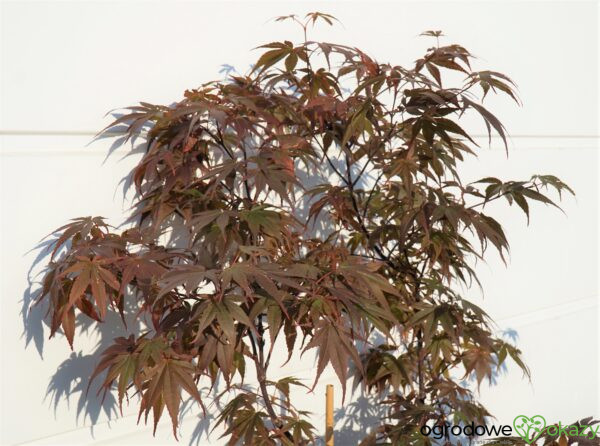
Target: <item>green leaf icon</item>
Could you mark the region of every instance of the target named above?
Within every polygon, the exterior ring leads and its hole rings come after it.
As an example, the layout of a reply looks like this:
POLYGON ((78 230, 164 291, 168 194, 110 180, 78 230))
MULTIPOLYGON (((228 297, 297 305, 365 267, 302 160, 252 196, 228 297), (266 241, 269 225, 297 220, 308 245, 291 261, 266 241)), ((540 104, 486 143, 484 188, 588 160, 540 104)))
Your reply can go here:
POLYGON ((523 440, 529 444, 532 444, 542 433, 546 426, 546 421, 544 417, 540 415, 535 415, 531 417, 528 417, 524 415, 518 415, 513 421, 513 426, 516 432, 523 440))

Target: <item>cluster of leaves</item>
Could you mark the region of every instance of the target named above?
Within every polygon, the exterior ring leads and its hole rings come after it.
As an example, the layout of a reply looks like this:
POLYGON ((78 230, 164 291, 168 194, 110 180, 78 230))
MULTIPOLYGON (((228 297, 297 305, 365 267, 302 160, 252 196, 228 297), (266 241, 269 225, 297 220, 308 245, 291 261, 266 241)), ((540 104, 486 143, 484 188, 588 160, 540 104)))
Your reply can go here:
MULTIPOLYGON (((459 378, 474 376, 480 384, 510 357, 528 374, 516 347, 495 336, 486 313, 457 292, 460 283, 470 286, 477 279, 472 266, 492 245, 503 257, 509 246, 501 224, 483 211, 486 204, 502 197, 528 214, 530 201, 554 204, 545 194, 547 189, 572 192, 560 179, 546 174, 523 181, 504 181, 490 177, 465 185, 458 172, 464 157, 476 155, 477 144, 457 122, 462 115, 475 113, 506 142, 506 132, 499 120, 476 99, 478 90, 505 93, 517 101, 510 78, 493 71, 472 71, 470 53, 460 45, 434 46, 410 68, 379 62, 358 49, 342 45, 305 40, 297 44, 287 41, 269 43, 250 72, 186 91, 184 99, 170 107, 140 103, 107 127, 111 131, 124 129, 128 139, 143 138, 144 155, 131 174, 136 200, 129 229, 119 232, 97 217, 80 218, 59 229, 40 299, 49 301, 52 335, 61 327, 72 346, 77 312, 101 322, 109 311, 123 312, 125 298, 134 300, 148 320, 148 331, 138 338, 120 338, 105 353, 93 376, 106 372, 103 389, 116 385, 120 403, 129 391, 141 395, 140 416, 153 412, 155 426, 166 406, 175 433, 181 399, 187 394, 204 404, 197 385, 202 378, 226 383, 223 395, 231 396, 218 418, 232 444, 308 444, 315 440, 315 429, 291 402, 290 387, 302 385, 295 377, 270 382, 268 372, 277 339, 283 338, 289 354, 315 349, 318 357, 311 390, 326 367, 331 364, 344 390, 351 375, 364 391, 379 395, 388 412, 364 444, 430 444, 418 431, 424 422, 481 421, 489 414, 459 378), (441 82, 446 69, 464 74, 466 80, 455 88, 441 82), (257 388, 243 384, 248 366, 254 369, 257 388)), ((332 16, 313 12, 303 21, 294 15, 280 18, 298 23, 304 31, 318 19, 331 23, 332 16)))

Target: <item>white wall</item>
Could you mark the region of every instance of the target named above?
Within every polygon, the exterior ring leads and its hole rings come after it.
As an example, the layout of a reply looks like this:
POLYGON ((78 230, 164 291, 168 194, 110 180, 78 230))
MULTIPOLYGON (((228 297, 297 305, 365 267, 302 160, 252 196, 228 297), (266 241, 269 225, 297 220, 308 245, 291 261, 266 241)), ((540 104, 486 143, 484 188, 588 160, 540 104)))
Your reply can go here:
MULTIPOLYGON (((507 269, 496 258, 478 268, 486 291, 483 305, 504 329, 515 329, 534 378, 528 383, 513 366, 493 387, 482 387, 482 397, 500 422, 510 424, 517 414, 543 414, 547 420, 567 422, 589 415, 599 416, 598 263, 598 6, 596 2, 435 1, 359 2, 166 2, 4 1, 1 8, 1 201, 0 444, 174 444, 166 418, 153 439, 150 426, 135 426, 136 404, 126 408, 122 419, 106 404, 84 404, 83 390, 96 358, 89 356, 100 337, 93 333, 77 342, 72 355, 64 338, 49 340, 39 312, 33 311, 25 323, 20 313, 28 298, 27 274, 38 253, 30 251, 42 237, 71 217, 102 214, 117 224, 127 206, 117 185, 136 159, 118 160, 125 151, 103 162, 109 145, 103 141, 87 147, 92 134, 108 122, 103 117, 108 110, 140 101, 170 103, 179 99, 184 90, 219 76, 218 69, 225 62, 243 71, 256 56, 250 49, 265 42, 300 34, 289 25, 265 22, 276 15, 320 10, 337 16, 345 26, 317 29, 314 37, 357 45, 379 59, 409 65, 430 43, 417 35, 426 29, 444 29, 448 41, 461 43, 481 58, 481 65, 506 73, 517 81, 524 104, 520 109, 501 99, 490 102, 513 136, 508 160, 497 139, 481 148, 479 161, 468 161, 463 172, 471 179, 495 174, 505 179, 519 179, 535 173, 555 173, 575 189, 578 197, 564 201, 565 214, 535 205, 530 226, 516 209, 497 209, 513 247, 507 269)), ((322 424, 324 384, 336 382, 329 371, 314 394, 301 396, 301 403, 315 412, 318 427, 322 424)), ((189 414, 182 422, 182 444, 219 444, 199 435, 198 418, 189 414)), ((277 373, 306 373, 311 364, 306 358, 277 373)), ((102 337, 111 337, 113 328, 103 328, 102 337)), ((336 444, 352 444, 347 436, 336 444)))

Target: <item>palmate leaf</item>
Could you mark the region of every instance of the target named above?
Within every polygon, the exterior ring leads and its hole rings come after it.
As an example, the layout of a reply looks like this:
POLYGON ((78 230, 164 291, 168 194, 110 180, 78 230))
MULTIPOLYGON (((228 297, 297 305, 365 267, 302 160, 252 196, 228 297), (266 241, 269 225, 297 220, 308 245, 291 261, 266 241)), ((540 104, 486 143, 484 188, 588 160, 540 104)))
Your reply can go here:
POLYGON ((119 406, 122 411, 122 403, 128 389, 133 386, 142 394, 139 419, 144 413, 146 421, 150 410, 154 412, 154 431, 165 406, 172 420, 174 434, 177 438, 176 428, 183 389, 202 405, 202 401, 195 382, 196 369, 190 362, 173 357, 173 353, 160 338, 149 340, 142 338, 136 341, 132 335, 128 338, 117 338, 114 345, 106 349, 102 354, 102 359, 92 374, 88 386, 98 376, 106 370, 106 375, 99 391, 107 392, 116 381, 117 385, 119 406))
POLYGON ((63 311, 67 311, 73 306, 77 304, 83 297, 84 293, 89 290, 95 301, 99 312, 100 318, 104 319, 110 299, 107 290, 114 296, 120 289, 120 284, 114 275, 107 269, 102 266, 109 262, 105 259, 99 258, 90 259, 84 258, 79 258, 77 262, 63 272, 60 276, 75 275, 74 281, 71 287, 67 305, 63 311))
POLYGON ((180 403, 182 398, 182 390, 184 390, 198 402, 203 403, 194 380, 195 376, 195 367, 187 361, 163 357, 156 365, 147 371, 146 377, 147 381, 143 387, 138 420, 144 414, 146 421, 150 411, 153 410, 154 420, 154 433, 156 430, 157 424, 161 416, 164 407, 166 406, 172 421, 173 431, 175 438, 177 438, 177 429, 180 403))
POLYGON ((251 393, 241 393, 225 405, 215 425, 215 428, 224 423, 228 428, 222 436, 230 436, 230 440, 228 444, 233 446, 243 440, 245 444, 256 444, 273 446, 277 444, 271 437, 269 430, 264 421, 269 417, 266 413, 256 410, 255 406, 257 402, 256 396, 251 393))
POLYGON ((128 256, 118 261, 117 264, 120 269, 122 274, 119 294, 124 296, 127 286, 133 282, 140 284, 149 283, 163 276, 168 269, 160 263, 177 256, 166 252, 153 252, 149 251, 133 256, 128 256))
POLYGON ((474 102, 465 97, 462 97, 466 107, 472 108, 476 110, 484 120, 486 126, 488 130, 489 141, 491 144, 491 128, 493 127, 498 134, 501 138, 505 146, 505 148, 508 152, 508 146, 506 134, 506 130, 503 124, 490 112, 486 108, 481 105, 474 102))
POLYGON ((318 359, 316 375, 313 385, 313 390, 326 365, 331 364, 339 380, 343 390, 343 399, 345 399, 347 377, 350 360, 362 373, 362 365, 357 348, 352 342, 350 334, 346 328, 325 320, 320 320, 317 325, 310 341, 303 350, 303 352, 313 348, 318 348, 318 359))
POLYGON ((48 312, 52 314, 51 331, 49 336, 53 336, 61 325, 72 350, 75 328, 75 316, 74 307, 78 309, 89 317, 97 321, 103 320, 109 305, 114 306, 121 311, 117 297, 119 284, 115 276, 105 267, 111 261, 98 257, 92 259, 78 255, 75 260, 69 259, 51 266, 43 282, 43 286, 36 303, 41 302, 44 298, 49 298, 51 302, 48 312), (96 303, 95 308, 92 301, 96 303))
POLYGON ((497 89, 507 94, 518 104, 521 104, 514 90, 516 84, 508 77, 500 73, 493 71, 481 71, 469 74, 470 82, 479 84, 484 93, 482 99, 483 100, 490 90, 490 89, 495 93, 497 89))
POLYGON ((496 178, 490 177, 484 178, 471 184, 477 184, 481 183, 488 184, 483 195, 478 194, 485 197, 483 205, 500 197, 505 197, 511 206, 513 201, 521 208, 526 215, 529 224, 529 205, 528 200, 538 201, 555 207, 559 209, 561 208, 547 196, 539 191, 550 187, 554 188, 561 197, 562 191, 566 191, 573 195, 575 194, 568 186, 555 177, 550 175, 533 175, 529 181, 508 181, 504 182, 496 178))
POLYGON ((260 73, 264 71, 286 57, 286 56, 290 55, 293 50, 291 42, 286 42, 284 43, 277 42, 261 46, 264 48, 274 48, 262 54, 255 64, 253 70, 260 70, 260 73))
POLYGON ((210 276, 205 267, 201 265, 182 265, 171 269, 171 270, 161 276, 159 297, 171 291, 179 286, 183 286, 187 292, 192 292, 198 288, 203 282, 207 280, 210 276))
POLYGON ((468 376, 472 372, 474 372, 479 385, 485 377, 491 379, 492 373, 492 368, 494 364, 490 351, 479 347, 468 346, 463 356, 463 362, 465 369, 465 376, 468 376))
POLYGON ((290 377, 285 377, 280 379, 276 382, 268 382, 269 385, 272 385, 283 394, 286 398, 290 399, 290 386, 296 386, 303 387, 309 389, 306 385, 301 382, 296 378, 292 376, 288 376, 290 377))
POLYGON ((131 382, 140 382, 134 379, 139 371, 139 366, 137 362, 136 344, 133 334, 128 338, 119 337, 115 339, 115 343, 102 352, 101 360, 93 372, 88 383, 88 390, 93 380, 103 372, 107 370, 106 376, 98 392, 104 391, 104 395, 110 389, 114 381, 118 379, 118 399, 120 408, 122 408, 122 401, 127 388, 131 382))
POLYGON ((50 246, 54 246, 51 256, 51 260, 52 260, 61 247, 70 239, 81 240, 85 240, 89 235, 96 236, 104 234, 108 228, 108 226, 104 221, 104 217, 83 217, 71 220, 74 222, 65 225, 55 230, 51 235, 61 234, 50 246))

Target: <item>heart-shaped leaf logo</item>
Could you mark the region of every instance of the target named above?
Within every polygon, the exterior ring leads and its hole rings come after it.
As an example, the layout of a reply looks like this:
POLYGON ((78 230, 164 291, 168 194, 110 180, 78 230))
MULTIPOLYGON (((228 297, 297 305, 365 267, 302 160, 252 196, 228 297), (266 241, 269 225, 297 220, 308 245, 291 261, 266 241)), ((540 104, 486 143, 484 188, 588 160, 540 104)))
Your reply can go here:
POLYGON ((513 422, 513 426, 518 435, 525 440, 528 444, 532 444, 542 433, 546 426, 546 421, 544 417, 540 415, 537 415, 530 417, 523 415, 518 415, 513 422))

